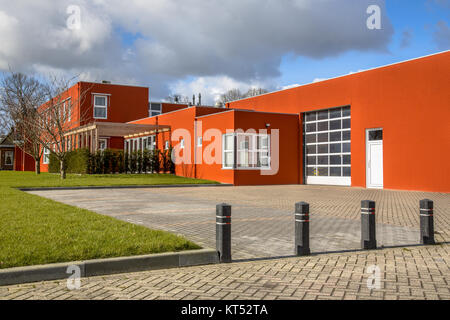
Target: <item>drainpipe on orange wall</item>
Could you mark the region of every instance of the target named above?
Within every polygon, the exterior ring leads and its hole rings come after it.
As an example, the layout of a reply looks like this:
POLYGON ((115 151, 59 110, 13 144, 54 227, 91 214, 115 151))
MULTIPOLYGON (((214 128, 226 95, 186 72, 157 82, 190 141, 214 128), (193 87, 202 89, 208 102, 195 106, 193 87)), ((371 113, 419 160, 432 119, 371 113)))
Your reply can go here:
MULTIPOLYGON (((194 141, 193 145, 194 159, 194 177, 196 180, 197 176, 197 122, 194 116, 194 141)), ((192 150, 191 153, 192 155, 192 150)))
POLYGON ((156 130, 155 134, 156 132, 155 137, 156 149, 158 149, 158 134, 159 136, 158 130, 159 132, 158 128, 159 124, 158 126, 158 117, 157 115, 155 120, 156 122, 156 130))

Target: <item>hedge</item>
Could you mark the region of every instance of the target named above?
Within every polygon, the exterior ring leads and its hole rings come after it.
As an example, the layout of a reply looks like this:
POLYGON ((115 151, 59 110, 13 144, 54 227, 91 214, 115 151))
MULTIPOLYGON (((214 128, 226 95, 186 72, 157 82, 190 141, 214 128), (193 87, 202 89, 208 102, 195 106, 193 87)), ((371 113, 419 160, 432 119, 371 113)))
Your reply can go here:
MULTIPOLYGON (((130 153, 125 153, 120 150, 107 149, 103 151, 99 151, 95 153, 90 153, 88 149, 78 149, 67 153, 66 158, 66 173, 93 174, 130 173, 175 173, 175 165, 171 158, 172 148, 169 149, 162 151, 157 149, 153 150, 137 151, 130 153)), ((58 160, 54 154, 50 154, 49 172, 56 173, 60 172, 60 165, 58 160)))

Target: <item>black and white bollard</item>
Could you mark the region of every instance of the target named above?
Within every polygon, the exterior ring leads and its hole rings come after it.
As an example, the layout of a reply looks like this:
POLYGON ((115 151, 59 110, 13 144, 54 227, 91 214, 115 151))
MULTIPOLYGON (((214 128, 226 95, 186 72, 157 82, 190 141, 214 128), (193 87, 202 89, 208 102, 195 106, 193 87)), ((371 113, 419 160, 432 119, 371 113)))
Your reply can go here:
POLYGON ((219 261, 222 263, 227 263, 232 261, 231 256, 231 205, 225 204, 218 204, 216 207, 216 246, 219 256, 219 261))
POLYGON ((309 204, 305 202, 300 202, 295 204, 295 254, 299 256, 310 255, 309 230, 309 204))
POLYGON ((433 201, 428 199, 420 200, 420 238, 421 244, 424 244, 428 245, 435 244, 434 233, 434 210, 433 201))
POLYGON ((361 203, 361 243, 362 249, 377 249, 376 238, 376 230, 375 207, 375 201, 363 200, 361 203))

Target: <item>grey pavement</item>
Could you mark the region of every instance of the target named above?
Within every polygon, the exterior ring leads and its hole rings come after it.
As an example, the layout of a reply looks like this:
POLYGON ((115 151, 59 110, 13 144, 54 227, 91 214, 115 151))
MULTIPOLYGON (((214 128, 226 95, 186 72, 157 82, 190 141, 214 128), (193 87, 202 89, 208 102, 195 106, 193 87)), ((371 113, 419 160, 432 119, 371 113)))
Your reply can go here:
MULTIPOLYGON (((147 189, 55 190, 30 192, 35 194, 129 222, 182 235, 205 247, 215 248, 215 207, 217 203, 226 202, 232 205, 232 252, 234 260, 270 257, 290 256, 294 254, 294 204, 298 201, 307 201, 311 203, 311 249, 313 253, 353 250, 360 249, 360 230, 359 209, 361 200, 373 198, 373 190, 367 190, 366 194, 359 189, 346 188, 299 186, 269 186, 265 187, 227 187, 147 189), (329 198, 334 199, 334 207, 330 206, 329 198), (314 197, 307 194, 314 190, 314 197), (338 197, 344 191, 346 196, 338 197), (276 198, 284 190, 283 196, 276 198)), ((410 203, 410 194, 390 210, 385 210, 386 204, 382 201, 399 192, 393 191, 377 190, 377 204, 380 208, 377 213, 377 241, 379 247, 401 246, 418 244, 419 240, 418 220, 411 224, 408 218, 403 219, 408 223, 395 223, 398 219, 391 223, 383 216, 395 214, 396 208, 403 208, 397 214, 403 214, 404 207, 414 211, 414 204, 418 209, 418 203, 410 203)), ((446 203, 450 197, 444 194, 430 194, 439 197, 439 201, 446 203)))

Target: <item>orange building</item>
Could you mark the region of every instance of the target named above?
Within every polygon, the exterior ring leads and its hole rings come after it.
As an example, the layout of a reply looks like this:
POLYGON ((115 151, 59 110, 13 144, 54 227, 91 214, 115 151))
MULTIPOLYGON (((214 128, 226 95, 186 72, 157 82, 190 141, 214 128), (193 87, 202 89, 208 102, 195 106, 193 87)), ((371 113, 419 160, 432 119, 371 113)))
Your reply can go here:
POLYGON ((79 110, 87 110, 94 115, 97 109, 96 96, 103 97, 99 102, 107 104, 107 110, 99 109, 99 115, 106 115, 105 119, 92 118, 85 123, 78 124, 75 129, 88 126, 93 123, 121 123, 117 135, 99 136, 95 134, 88 139, 84 136, 74 141, 86 141, 85 146, 123 148, 128 151, 150 149, 167 149, 172 145, 176 175, 208 179, 236 185, 311 184, 446 192, 450 192, 450 96, 450 51, 349 75, 228 103, 225 108, 220 108, 148 102, 148 92, 146 88, 96 84, 91 93, 91 99, 81 106, 79 110))

